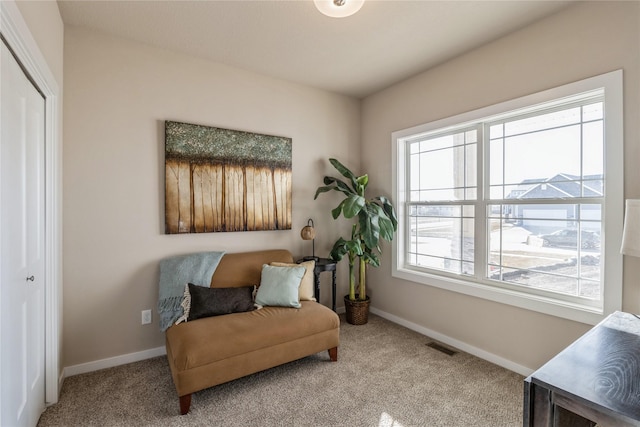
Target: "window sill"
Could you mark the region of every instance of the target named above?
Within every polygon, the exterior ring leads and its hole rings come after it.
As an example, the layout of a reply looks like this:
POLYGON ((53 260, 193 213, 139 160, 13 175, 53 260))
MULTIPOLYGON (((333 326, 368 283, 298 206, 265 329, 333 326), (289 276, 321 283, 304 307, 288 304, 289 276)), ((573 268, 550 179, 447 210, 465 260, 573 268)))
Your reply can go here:
POLYGON ((488 285, 458 278, 451 278, 414 270, 394 267, 392 273, 393 277, 438 288, 516 307, 549 315, 587 324, 594 325, 603 320, 610 312, 597 307, 582 305, 551 298, 488 285))

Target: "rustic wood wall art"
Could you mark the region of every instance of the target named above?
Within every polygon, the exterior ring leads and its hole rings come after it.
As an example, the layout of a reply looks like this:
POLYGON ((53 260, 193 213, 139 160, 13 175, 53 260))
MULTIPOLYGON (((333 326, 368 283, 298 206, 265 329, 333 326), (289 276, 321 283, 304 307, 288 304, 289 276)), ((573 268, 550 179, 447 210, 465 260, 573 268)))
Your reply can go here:
POLYGON ((292 179, 291 166, 292 140, 288 138, 170 121, 165 121, 165 229, 167 234, 237 231, 278 230, 291 229, 291 205, 292 179))

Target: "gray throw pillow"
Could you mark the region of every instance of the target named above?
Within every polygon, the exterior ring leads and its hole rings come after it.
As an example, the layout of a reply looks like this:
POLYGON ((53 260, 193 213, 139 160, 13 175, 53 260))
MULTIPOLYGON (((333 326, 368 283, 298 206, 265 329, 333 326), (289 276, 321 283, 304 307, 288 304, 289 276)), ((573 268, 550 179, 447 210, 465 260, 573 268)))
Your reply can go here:
POLYGON ((214 288, 198 286, 190 283, 188 285, 191 300, 188 321, 196 320, 200 318, 209 317, 233 313, 251 311, 255 309, 253 298, 254 286, 222 288, 214 288))
POLYGON ((299 295, 299 286, 307 268, 299 266, 291 267, 271 266, 264 263, 261 274, 261 283, 257 291, 255 301, 258 306, 276 306, 300 308, 299 295))

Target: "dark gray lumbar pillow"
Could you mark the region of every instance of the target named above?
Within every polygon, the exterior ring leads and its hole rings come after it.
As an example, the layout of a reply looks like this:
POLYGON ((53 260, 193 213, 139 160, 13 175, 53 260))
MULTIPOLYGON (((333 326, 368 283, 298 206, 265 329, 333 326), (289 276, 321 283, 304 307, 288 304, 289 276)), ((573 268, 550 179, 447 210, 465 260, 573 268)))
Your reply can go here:
POLYGON ((251 311, 255 309, 253 298, 255 286, 236 287, 224 288, 214 288, 198 286, 189 283, 188 286, 191 299, 188 317, 188 321, 196 320, 200 318, 209 317, 233 313, 251 311))

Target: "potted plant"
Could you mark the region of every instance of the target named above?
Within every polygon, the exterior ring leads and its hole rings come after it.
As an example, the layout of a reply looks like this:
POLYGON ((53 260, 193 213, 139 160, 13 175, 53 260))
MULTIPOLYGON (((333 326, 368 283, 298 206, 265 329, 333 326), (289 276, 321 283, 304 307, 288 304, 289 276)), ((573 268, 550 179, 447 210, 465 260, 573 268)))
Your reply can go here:
POLYGON ((367 174, 357 176, 336 159, 328 159, 332 165, 347 181, 329 176, 324 177, 324 185, 317 189, 314 200, 322 193, 330 191, 336 191, 341 193, 345 196, 338 206, 332 210, 332 215, 335 220, 342 215, 348 219, 357 219, 352 227, 351 240, 346 240, 341 236, 335 243, 330 254, 330 258, 336 261, 341 261, 347 254, 349 263, 349 295, 345 296, 345 306, 347 313, 347 322, 354 324, 365 324, 368 319, 369 298, 366 293, 366 271, 368 264, 378 268, 380 264, 378 254, 381 254, 380 239, 391 241, 397 228, 397 217, 392 203, 384 196, 369 198, 365 194, 369 182, 367 174), (359 286, 356 294, 355 273, 355 261, 359 260, 359 286))

